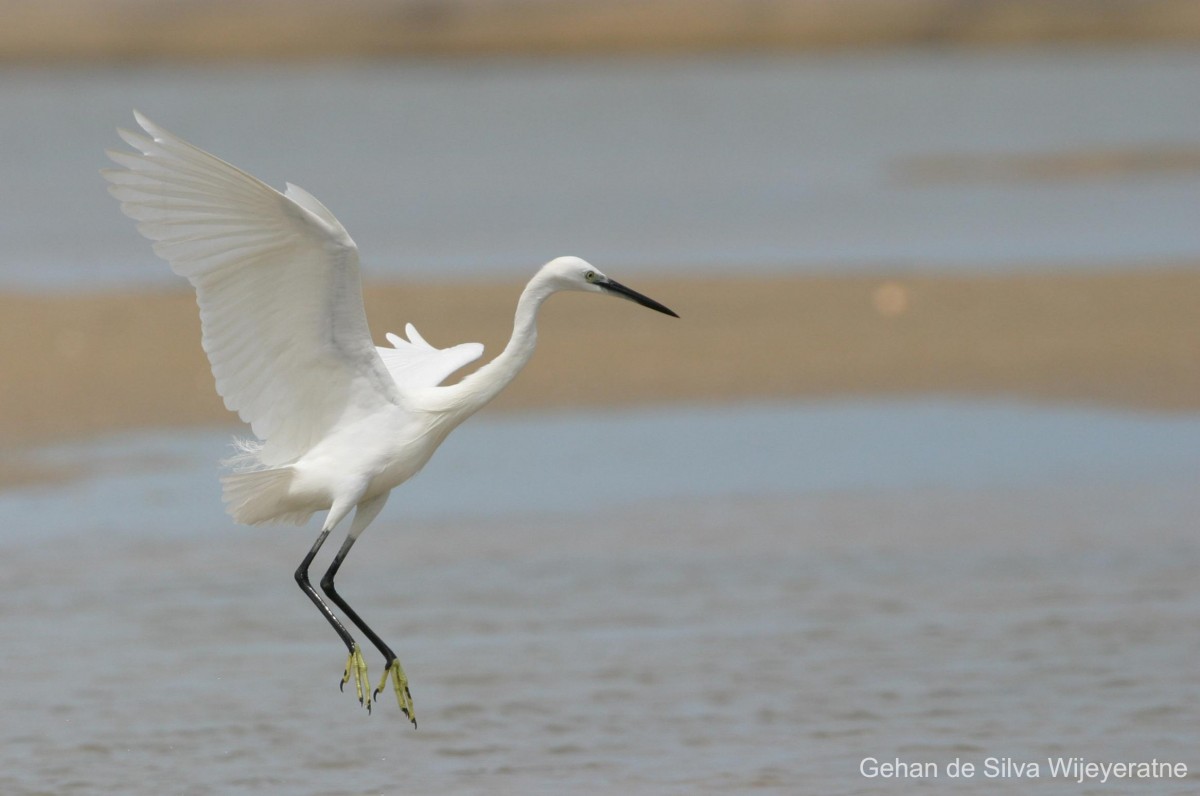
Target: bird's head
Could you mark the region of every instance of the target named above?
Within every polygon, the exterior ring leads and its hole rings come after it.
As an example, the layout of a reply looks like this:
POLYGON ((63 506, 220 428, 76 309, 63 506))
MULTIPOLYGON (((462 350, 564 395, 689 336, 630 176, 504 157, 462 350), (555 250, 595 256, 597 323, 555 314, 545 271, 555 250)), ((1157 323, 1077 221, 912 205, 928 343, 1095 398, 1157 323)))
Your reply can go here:
POLYGON ((662 304, 612 279, 581 258, 572 256, 557 257, 545 265, 542 271, 556 290, 571 290, 612 295, 632 301, 643 306, 674 317, 679 317, 676 313, 662 304))

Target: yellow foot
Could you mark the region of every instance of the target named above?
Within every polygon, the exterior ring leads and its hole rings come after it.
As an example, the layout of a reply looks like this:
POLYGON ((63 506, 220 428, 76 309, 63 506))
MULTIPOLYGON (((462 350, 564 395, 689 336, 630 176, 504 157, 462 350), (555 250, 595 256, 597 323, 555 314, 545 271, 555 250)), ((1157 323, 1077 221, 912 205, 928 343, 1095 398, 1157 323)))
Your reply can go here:
POLYGON ((401 711, 409 718, 415 729, 417 724, 411 693, 409 689, 407 677, 398 659, 394 659, 386 665, 383 677, 379 686, 374 693, 376 699, 386 686, 390 676, 401 711))
POLYGON ((344 673, 339 686, 342 691, 347 682, 353 677, 356 692, 360 705, 364 705, 370 713, 372 700, 370 691, 367 666, 359 646, 355 644, 353 649, 349 654, 344 673))

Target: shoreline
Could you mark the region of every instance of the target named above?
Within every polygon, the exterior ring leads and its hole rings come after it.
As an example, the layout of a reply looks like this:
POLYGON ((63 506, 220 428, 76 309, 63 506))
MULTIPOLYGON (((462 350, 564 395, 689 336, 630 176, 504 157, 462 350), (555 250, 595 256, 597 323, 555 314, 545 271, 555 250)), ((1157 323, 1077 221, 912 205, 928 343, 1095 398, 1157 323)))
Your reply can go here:
POLYGON ((786 0, 647 0, 637 3, 597 0, 587 2, 460 0, 347 0, 335 4, 317 0, 257 0, 241 3, 212 3, 207 0, 130 0, 116 4, 99 0, 44 0, 38 3, 11 4, 0 32, 0 59, 7 61, 116 61, 168 59, 197 60, 239 58, 292 61, 318 58, 662 53, 760 50, 793 51, 910 46, 1023 46, 1051 43, 1126 44, 1147 43, 1195 45, 1200 39, 1200 7, 1192 0, 1073 0, 1048 3, 1043 0, 786 0))
MULTIPOLYGON (((753 400, 800 400, 929 395, 1008 398, 1165 411, 1200 411, 1200 271, 1181 268, 1116 272, 985 275, 914 274, 834 276, 806 275, 735 278, 646 278, 632 285, 680 312, 678 321, 627 303, 569 294, 550 300, 541 315, 539 349, 528 367, 494 404, 494 410, 753 400)), ((0 293, 0 445, 9 450, 125 429, 237 424, 218 398, 199 340, 199 320, 193 295, 181 290, 72 295, 0 293)), ((364 296, 375 341, 411 322, 437 347, 475 340, 485 343, 484 362, 497 354, 507 340, 520 283, 368 285, 364 296)))

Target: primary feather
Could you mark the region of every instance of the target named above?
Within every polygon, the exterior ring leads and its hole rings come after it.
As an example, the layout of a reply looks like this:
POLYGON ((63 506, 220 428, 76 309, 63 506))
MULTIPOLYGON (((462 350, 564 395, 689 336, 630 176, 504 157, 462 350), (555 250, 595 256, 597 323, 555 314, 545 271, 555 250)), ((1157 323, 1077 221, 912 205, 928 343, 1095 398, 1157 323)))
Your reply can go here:
POLYGON ((439 351, 408 327, 409 342, 390 335, 394 348, 377 350, 371 341, 363 307, 357 247, 334 215, 310 194, 291 183, 284 194, 239 169, 169 133, 140 114, 134 114, 145 135, 121 131, 122 138, 138 152, 108 152, 119 167, 104 170, 112 194, 175 272, 187 278, 196 289, 202 324, 202 341, 224 404, 247 422, 262 444, 253 448, 254 467, 273 467, 297 460, 334 429, 399 402, 401 389, 431 386, 482 354, 482 346, 470 343, 439 351))

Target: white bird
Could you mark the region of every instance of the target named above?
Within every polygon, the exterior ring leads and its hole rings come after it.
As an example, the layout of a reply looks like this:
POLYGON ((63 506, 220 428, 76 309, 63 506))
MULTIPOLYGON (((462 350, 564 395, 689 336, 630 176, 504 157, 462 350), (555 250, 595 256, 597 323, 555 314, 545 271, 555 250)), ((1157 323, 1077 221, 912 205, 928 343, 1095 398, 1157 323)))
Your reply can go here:
POLYGON ((439 350, 425 341, 409 323, 406 339, 387 334, 391 347, 375 347, 369 335, 362 298, 357 246, 332 213, 310 194, 289 182, 284 193, 172 134, 135 111, 134 116, 146 135, 119 130, 120 137, 137 152, 108 151, 117 166, 102 171, 111 192, 161 257, 196 289, 202 324, 202 343, 225 405, 248 423, 257 439, 234 441, 240 452, 225 463, 231 471, 222 477, 224 504, 235 521, 246 524, 305 523, 315 512, 328 511, 318 538, 295 572, 297 582, 341 637, 349 652, 341 687, 353 678, 359 702, 368 708, 391 679, 401 710, 417 725, 407 678, 395 654, 335 590, 334 577, 353 544, 383 508, 391 490, 416 474, 453 429, 492 400, 517 375, 535 351, 537 310, 553 292, 570 290, 615 295, 678 318, 670 309, 614 281, 579 257, 558 257, 540 268, 519 297, 511 340, 497 357, 457 383, 443 386, 444 379, 482 355, 483 345, 470 342, 439 350), (308 567, 329 534, 354 509, 348 534, 320 583, 325 594, 385 657, 384 675, 373 696, 360 646, 309 582, 308 567))

